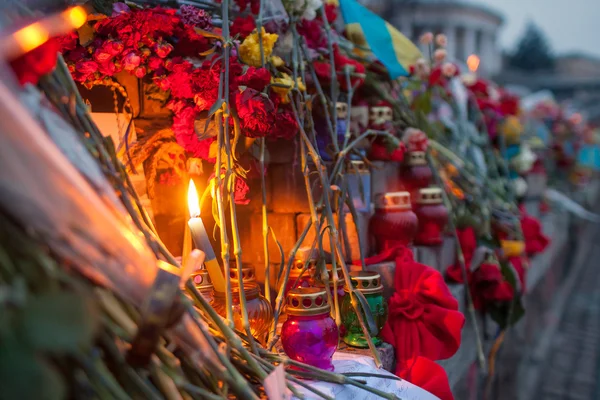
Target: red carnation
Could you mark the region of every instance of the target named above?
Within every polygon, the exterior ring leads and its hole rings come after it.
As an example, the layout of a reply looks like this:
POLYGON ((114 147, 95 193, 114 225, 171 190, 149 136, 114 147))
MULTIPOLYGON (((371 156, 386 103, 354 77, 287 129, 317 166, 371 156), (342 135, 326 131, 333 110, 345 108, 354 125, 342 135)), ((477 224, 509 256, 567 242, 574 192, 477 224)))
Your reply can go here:
POLYGON ((44 44, 25 54, 10 62, 12 68, 16 74, 20 83, 23 85, 27 83, 37 84, 40 78, 53 70, 56 64, 57 58, 57 54, 59 50, 59 43, 53 40, 50 40, 44 44))
POLYGON ((140 65, 141 61, 141 57, 135 53, 131 52, 124 56, 122 60, 122 65, 124 70, 128 71, 132 71, 134 70, 140 65))
POLYGON ((102 63, 107 62, 113 59, 117 55, 123 51, 124 47, 123 43, 111 39, 107 40, 94 52, 93 57, 97 62, 102 63))
POLYGON ((272 138, 282 138, 288 140, 292 139, 297 133, 299 129, 295 116, 292 111, 286 111, 276 114, 275 123, 272 132, 272 138))
POLYGON ((162 42, 158 42, 155 46, 154 49, 157 55, 161 58, 165 58, 170 54, 173 49, 173 46, 167 42, 161 41, 162 42))
POLYGON ((337 19, 339 11, 338 7, 333 4, 325 4, 325 14, 328 22, 331 24, 337 19))
POLYGON ((263 137, 268 135, 269 129, 273 128, 272 120, 276 110, 274 105, 268 97, 253 89, 248 88, 242 92, 236 94, 236 105, 242 131, 245 136, 252 137, 263 137))
POLYGON ((246 86, 256 90, 261 91, 270 83, 271 75, 267 69, 263 68, 249 67, 244 74, 236 77, 235 82, 240 86, 246 86))
POLYGON ((230 32, 231 36, 239 35, 241 38, 245 38, 247 36, 252 33, 252 32, 256 27, 255 21, 253 15, 249 15, 245 17, 238 17, 234 19, 232 24, 230 28, 230 32))
POLYGON ((309 21, 307 20, 303 20, 297 25, 297 29, 299 34, 304 37, 307 46, 311 49, 323 49, 327 48, 327 38, 323 29, 323 22, 318 18, 309 21))

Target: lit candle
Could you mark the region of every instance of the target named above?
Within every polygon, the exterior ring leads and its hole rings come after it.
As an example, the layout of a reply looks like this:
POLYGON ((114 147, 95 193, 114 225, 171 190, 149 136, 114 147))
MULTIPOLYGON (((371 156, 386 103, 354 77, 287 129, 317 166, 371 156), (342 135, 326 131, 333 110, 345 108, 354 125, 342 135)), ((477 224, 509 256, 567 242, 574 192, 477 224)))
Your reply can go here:
POLYGON ((220 292, 225 292, 225 282, 224 277, 210 242, 204 225, 200 215, 199 198, 193 180, 190 180, 188 191, 188 208, 190 213, 190 217, 188 224, 195 247, 201 250, 205 253, 205 259, 204 263, 212 281, 215 289, 220 292))

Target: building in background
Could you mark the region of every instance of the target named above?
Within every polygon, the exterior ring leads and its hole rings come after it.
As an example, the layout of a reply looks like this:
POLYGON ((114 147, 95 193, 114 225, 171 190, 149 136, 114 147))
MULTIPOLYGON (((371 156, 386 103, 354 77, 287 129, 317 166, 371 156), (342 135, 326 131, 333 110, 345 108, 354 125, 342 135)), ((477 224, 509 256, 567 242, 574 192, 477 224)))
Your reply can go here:
MULTIPOLYGON (((482 75, 489 76, 496 75, 502 69, 502 51, 498 42, 499 30, 503 22, 503 16, 495 10, 465 1, 455 0, 362 0, 361 2, 390 22, 415 43, 419 44, 419 38, 424 32, 442 33, 446 35, 448 39, 447 51, 450 59, 464 64, 469 56, 474 54, 481 58, 480 71, 482 75)), ((429 51, 425 48, 422 48, 425 55, 429 51)))

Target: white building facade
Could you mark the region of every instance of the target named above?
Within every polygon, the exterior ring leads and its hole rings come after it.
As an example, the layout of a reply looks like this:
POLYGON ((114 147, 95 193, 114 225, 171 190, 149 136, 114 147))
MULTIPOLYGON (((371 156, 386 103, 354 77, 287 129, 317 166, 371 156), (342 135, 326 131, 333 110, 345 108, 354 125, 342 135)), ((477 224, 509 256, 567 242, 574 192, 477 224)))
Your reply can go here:
POLYGON ((479 73, 485 76, 491 76, 497 74, 502 69, 502 53, 498 41, 499 30, 503 22, 502 15, 491 9, 471 2, 456 0, 363 0, 362 3, 381 15, 415 43, 421 46, 424 54, 428 55, 428 50, 419 44, 419 38, 424 32, 442 33, 446 35, 448 39, 447 51, 450 59, 464 64, 469 56, 473 54, 477 55, 481 61, 479 69, 479 73))

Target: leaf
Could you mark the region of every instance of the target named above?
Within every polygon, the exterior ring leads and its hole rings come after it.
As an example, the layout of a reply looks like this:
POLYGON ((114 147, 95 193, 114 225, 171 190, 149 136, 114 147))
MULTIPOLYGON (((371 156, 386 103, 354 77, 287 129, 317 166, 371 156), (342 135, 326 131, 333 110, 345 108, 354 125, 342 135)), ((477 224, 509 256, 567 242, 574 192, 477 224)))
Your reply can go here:
POLYGON ((426 115, 431 113, 432 110, 431 93, 427 91, 427 92, 422 93, 415 99, 413 103, 413 107, 418 111, 422 111, 426 115))
POLYGON ((352 289, 352 294, 356 296, 356 297, 359 302, 363 312, 363 316, 365 316, 366 321, 369 332, 372 337, 378 334, 379 330, 371 312, 369 305, 364 295, 359 291, 355 289, 352 289))
POLYGON ((22 310, 18 327, 19 337, 35 349, 51 352, 74 352, 91 344, 99 321, 98 310, 94 301, 89 296, 70 293, 53 293, 30 299, 22 310))
POLYGON ((94 38, 95 31, 93 27, 88 23, 87 22, 81 26, 77 31, 77 32, 79 39, 79 44, 84 47, 91 43, 94 38))
POLYGON ((66 398, 66 391, 62 376, 49 363, 19 341, 14 336, 4 337, 0 345, 0 399, 23 399, 54 400, 66 398))

